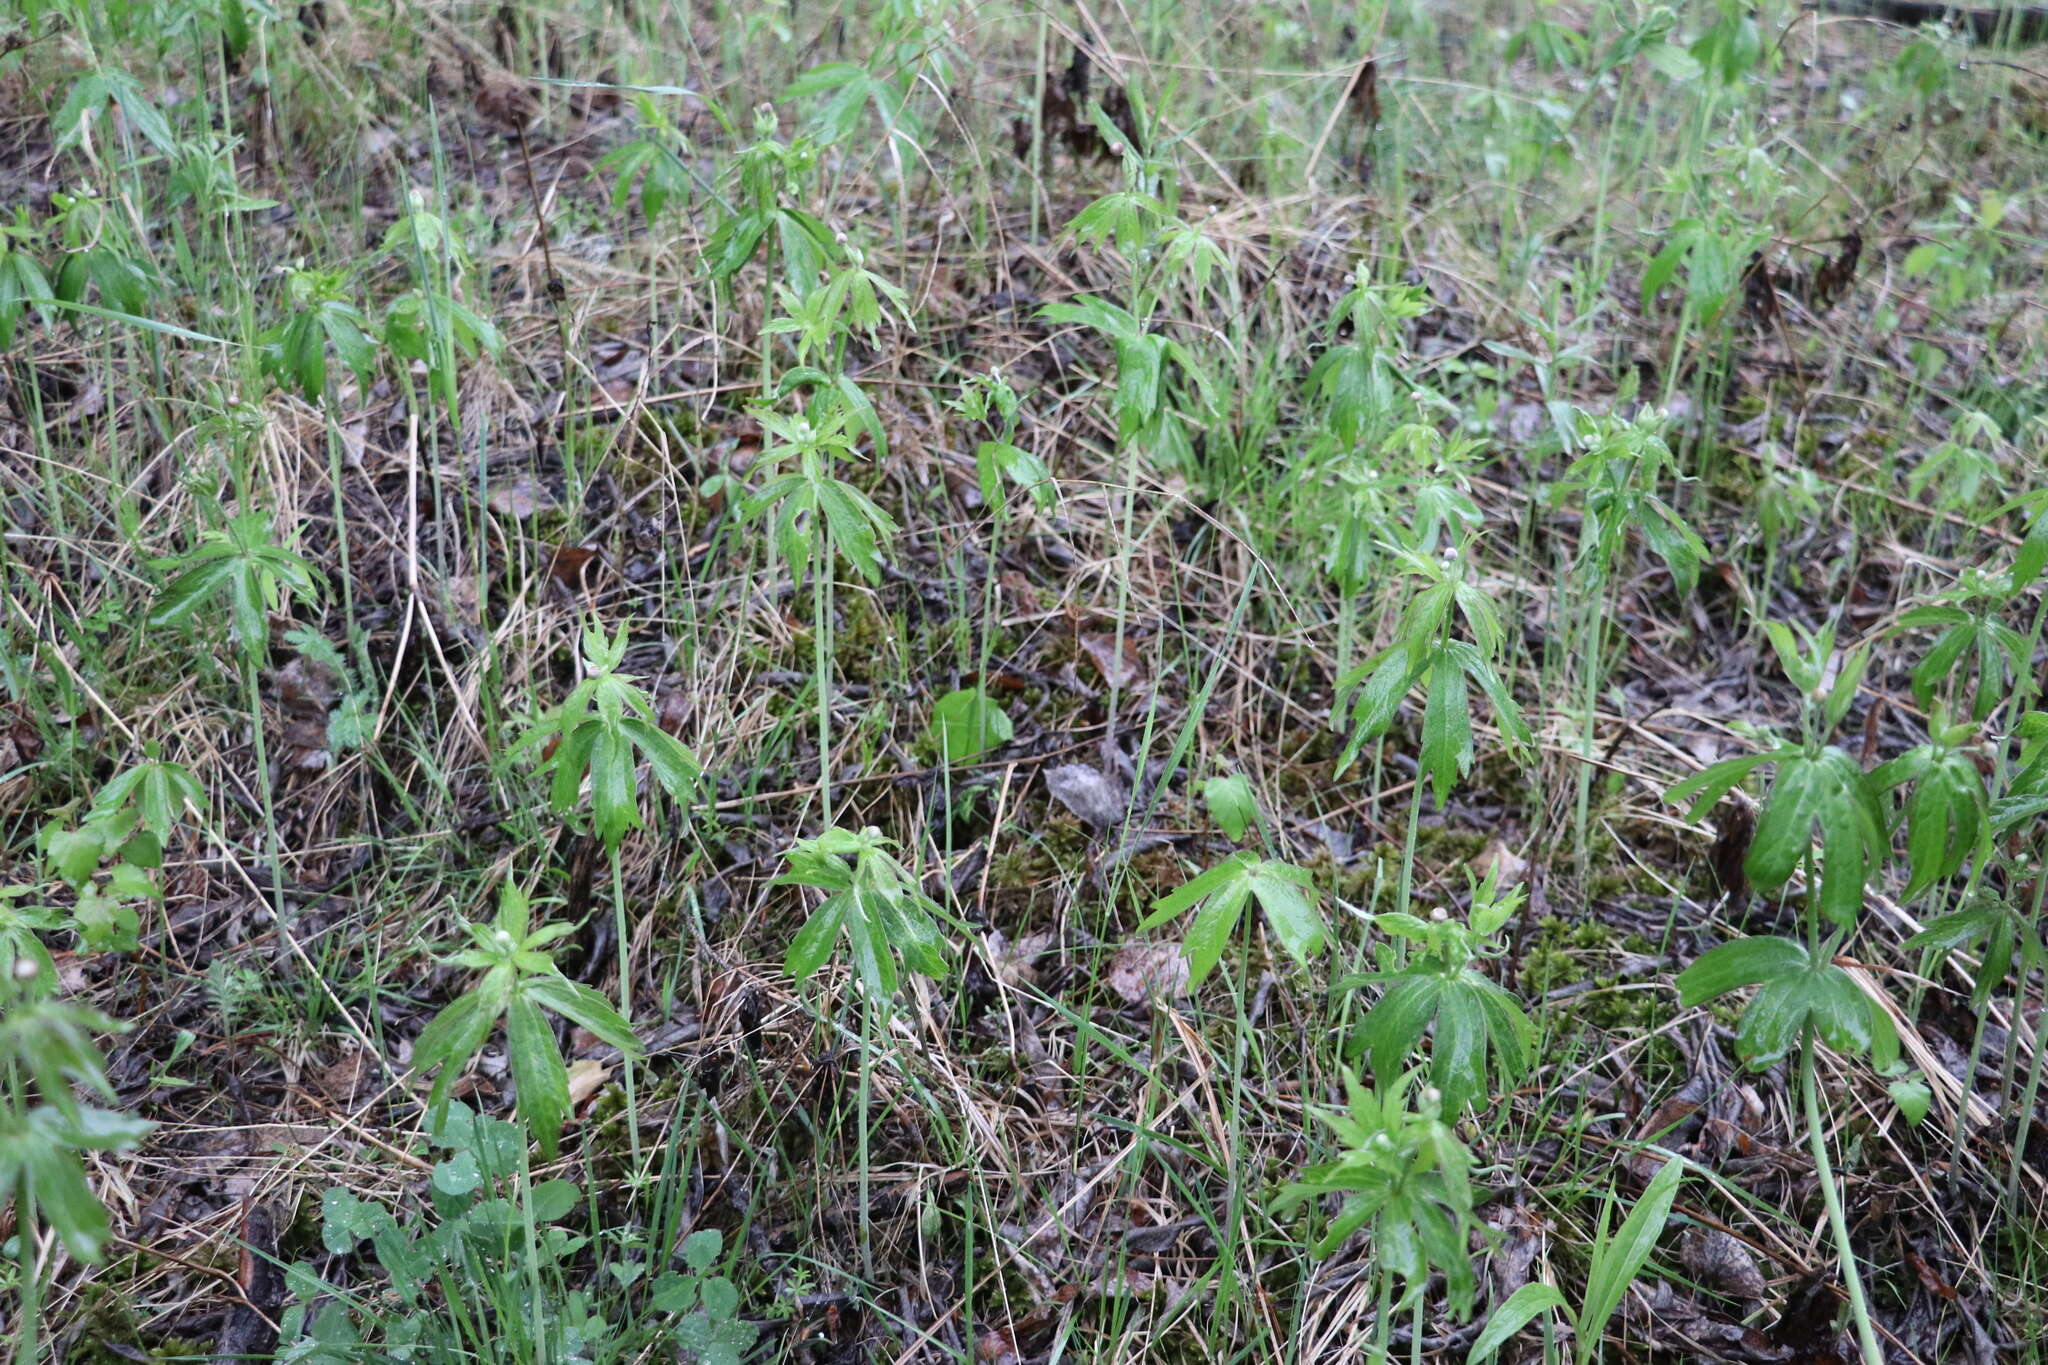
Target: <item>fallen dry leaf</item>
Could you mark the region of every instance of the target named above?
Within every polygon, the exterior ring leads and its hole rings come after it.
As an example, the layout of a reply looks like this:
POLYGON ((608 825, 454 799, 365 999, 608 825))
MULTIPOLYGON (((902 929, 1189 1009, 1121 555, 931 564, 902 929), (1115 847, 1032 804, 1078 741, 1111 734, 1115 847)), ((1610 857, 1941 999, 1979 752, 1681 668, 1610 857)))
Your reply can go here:
POLYGON ((1135 641, 1126 635, 1119 653, 1116 636, 1109 634, 1091 633, 1079 636, 1079 645, 1093 663, 1105 683, 1114 688, 1123 689, 1144 680, 1145 672, 1135 641))
POLYGON ((603 1088, 609 1078, 609 1069, 593 1059, 580 1059, 567 1066, 567 1089, 572 1110, 585 1104, 603 1088))
POLYGON ((487 501, 492 511, 521 520, 532 517, 537 512, 555 505, 552 496, 531 474, 522 472, 509 482, 497 484, 491 488, 487 501))
POLYGON ((1045 775, 1046 784, 1052 796, 1069 811, 1088 825, 1101 829, 1120 822, 1128 807, 1129 797, 1121 786, 1092 766, 1084 764, 1069 764, 1049 769, 1045 775))
POLYGON ((1105 977, 1106 984, 1125 1002, 1135 1004, 1149 999, 1160 1000, 1178 997, 1186 993, 1190 975, 1188 963, 1178 944, 1132 941, 1119 949, 1113 957, 1105 977))

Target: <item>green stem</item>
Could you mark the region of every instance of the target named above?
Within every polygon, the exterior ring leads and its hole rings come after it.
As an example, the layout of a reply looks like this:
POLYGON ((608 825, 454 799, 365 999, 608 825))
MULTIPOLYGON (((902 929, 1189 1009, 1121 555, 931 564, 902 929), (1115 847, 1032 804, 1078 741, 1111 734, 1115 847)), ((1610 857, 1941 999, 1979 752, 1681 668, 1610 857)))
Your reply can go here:
POLYGON ((1815 1059, 1819 1043, 1810 1024, 1802 1044, 1802 1087, 1812 1156, 1831 1229, 1839 1253, 1852 1316, 1865 1365, 1886 1365, 1879 1345, 1850 1240, 1841 1198, 1829 1160, 1817 1088, 1815 1059))
POLYGON ((33 1186, 24 1179, 19 1188, 16 1227, 16 1239, 19 1264, 21 1317, 20 1344, 15 1358, 19 1365, 35 1365, 40 1353, 38 1336, 41 1308, 34 1232, 37 1216, 33 1186))
POLYGON ((875 1276, 872 1253, 870 1131, 871 1076, 873 1057, 874 1002, 868 998, 864 988, 857 987, 861 993, 861 1016, 860 1049, 857 1088, 857 1155, 860 1245, 863 1277, 872 1284, 875 1276))
MULTIPOLYGON (((2041 1088, 2043 1074, 2044 1052, 2048 1052, 2048 1010, 2044 1010, 2038 1019, 2034 1039, 2033 1050, 2021 1105, 2016 1112, 2020 1117, 2020 1134, 2014 1141, 2008 1177, 2007 1201, 2008 1217, 2017 1211, 2022 1171, 2026 1129, 2041 1088)), ((2012 1034, 2017 1034, 2021 1011, 2019 998, 2015 996, 2012 1034)), ((1958 1106, 1966 1109, 1966 1103, 1958 1106)))
POLYGON ((284 877, 275 809, 273 787, 269 770, 263 713, 261 707, 254 653, 243 651, 242 670, 247 704, 252 725, 253 743, 271 876, 271 892, 274 915, 281 929, 286 925, 283 887, 284 877))
POLYGON ((823 821, 828 828, 833 822, 833 814, 830 734, 831 684, 831 574, 833 562, 833 546, 829 530, 821 530, 819 561, 813 564, 814 670, 817 705, 819 764, 818 779, 823 821))
POLYGON ((1384 1365, 1389 1358, 1390 1322, 1393 1306, 1393 1284, 1391 1272, 1382 1265, 1378 1271, 1380 1281, 1378 1303, 1375 1315, 1373 1342, 1369 1361, 1374 1365, 1384 1365))
MULTIPOLYGON (((613 841, 609 850, 614 922, 618 964, 618 997, 620 1018, 630 1027, 632 1019, 632 986, 629 931, 623 891, 620 845, 613 841)), ((620 1064, 626 1100, 626 1117, 633 1168, 638 1173, 642 1156, 637 1105, 636 1080, 631 1058, 621 1055, 620 1064)))
POLYGON ((1414 779, 1404 837, 1402 860, 1398 880, 1396 910, 1409 913, 1414 861, 1419 828, 1419 817, 1425 773, 1418 763, 1414 779))

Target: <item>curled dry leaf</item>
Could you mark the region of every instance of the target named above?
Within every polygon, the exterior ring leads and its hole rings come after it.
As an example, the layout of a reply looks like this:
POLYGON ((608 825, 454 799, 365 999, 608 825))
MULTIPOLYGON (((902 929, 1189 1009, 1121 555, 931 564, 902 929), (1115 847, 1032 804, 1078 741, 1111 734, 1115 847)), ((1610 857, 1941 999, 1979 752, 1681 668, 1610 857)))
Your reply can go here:
POLYGON ((602 1090, 609 1077, 609 1069, 593 1059, 580 1059, 567 1066, 567 1089, 571 1111, 578 1109, 602 1090))
POLYGON ((1471 865, 1473 874, 1483 879, 1490 876, 1496 876, 1498 886, 1509 887, 1520 881, 1527 871, 1527 861, 1508 846, 1503 839, 1496 837, 1489 841, 1473 859, 1471 865))
POLYGON ((1114 688, 1123 689, 1143 681, 1146 675, 1136 641, 1128 636, 1123 637, 1120 651, 1114 634, 1091 633, 1079 636, 1079 644, 1105 683, 1114 688))
POLYGON ((1054 947, 1055 937, 1050 933, 1035 933, 1012 940, 1000 931, 991 931, 987 941, 988 957, 998 980, 1009 985, 1033 984, 1039 976, 1038 960, 1054 947))
POLYGON ((531 473, 522 472, 508 482, 497 484, 491 488, 487 501, 491 511, 523 521, 537 512, 555 506, 553 498, 531 473))
POLYGON ((1681 1245, 1682 1260, 1688 1274, 1703 1287, 1737 1300, 1760 1301, 1768 1294, 1768 1285, 1748 1247, 1727 1231, 1707 1226, 1696 1226, 1687 1233, 1681 1245))
POLYGON ((576 591, 587 586, 601 564, 596 548, 564 545, 554 549, 550 565, 550 573, 562 586, 576 591))
POLYGON ((323 770, 331 760, 328 732, 329 713, 341 695, 340 679, 328 665, 302 653, 280 668, 273 677, 283 719, 281 756, 290 767, 311 771, 323 770))
POLYGON ((1121 821, 1128 807, 1129 796, 1120 784, 1088 764, 1067 764, 1048 770, 1045 775, 1047 787, 1054 799, 1084 823, 1096 829, 1106 828, 1121 821))
POLYGON ((1178 946, 1170 943, 1132 942, 1121 947, 1112 958, 1105 979, 1106 984, 1127 1003, 1176 998, 1186 993, 1190 976, 1189 962, 1178 946))

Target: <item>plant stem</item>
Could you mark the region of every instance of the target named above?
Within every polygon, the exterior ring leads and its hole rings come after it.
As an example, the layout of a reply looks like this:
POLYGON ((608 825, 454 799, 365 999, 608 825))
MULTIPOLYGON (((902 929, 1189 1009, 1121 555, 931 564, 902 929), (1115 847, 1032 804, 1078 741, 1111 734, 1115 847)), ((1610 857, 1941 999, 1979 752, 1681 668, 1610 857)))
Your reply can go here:
POLYGON ((17 1204, 16 1237, 19 1263, 21 1322, 19 1345, 15 1358, 17 1365, 34 1365, 40 1353, 38 1334, 41 1310, 34 1230, 38 1221, 33 1187, 25 1180, 21 1185, 17 1204))
MULTIPOLYGON (((2048 1010, 2044 1010, 2037 1021, 2033 1050, 2021 1106, 2015 1112, 2019 1115, 2020 1135, 2014 1141, 2008 1178, 2007 1213, 2010 1218, 2018 1209, 2026 1130, 2041 1088, 2043 1072, 2044 1052, 2048 1052, 2048 1010)), ((2018 1032, 2021 1000, 2016 994, 2014 1002, 2013 1034, 2018 1032)))
MULTIPOLYGON (((623 893, 620 845, 613 841, 609 850, 615 936, 617 945, 619 1015, 630 1029, 632 1019, 632 997, 629 931, 623 893)), ((638 1121, 636 1081, 631 1059, 621 1054, 620 1063, 626 1099, 626 1118, 634 1172, 638 1173, 642 1154, 638 1121)))
POLYGON ((283 888, 284 878, 274 801, 273 787, 268 762, 263 713, 261 709, 255 655, 246 649, 242 654, 242 669, 247 705, 252 725, 252 736, 270 867, 273 912, 280 927, 284 926, 286 918, 283 888))
POLYGON ((829 826, 833 823, 830 732, 831 702, 831 574, 833 562, 833 544, 830 531, 821 525, 819 547, 821 552, 812 566, 813 584, 813 636, 819 760, 818 785, 824 825, 829 826))
POLYGON ((1393 1283, 1391 1274, 1383 1265, 1378 1271, 1380 1281, 1378 1303, 1374 1321, 1374 1338, 1369 1361, 1374 1365, 1384 1365, 1389 1358, 1390 1320, 1393 1307, 1393 1283))
POLYGON ((860 1050, 857 1089, 857 1155, 860 1245, 863 1277, 871 1283, 875 1280, 872 1252, 870 1133, 871 1072, 873 1059, 874 1002, 868 998, 864 987, 857 987, 861 994, 860 1050))
POLYGON ((1831 1230, 1839 1252, 1852 1315, 1865 1365, 1885 1365, 1885 1359, 1879 1346, 1849 1236, 1840 1193, 1837 1188, 1828 1155, 1817 1089, 1815 1059, 1819 1043, 1810 1024, 1802 1042, 1802 1088, 1812 1154, 1831 1230))

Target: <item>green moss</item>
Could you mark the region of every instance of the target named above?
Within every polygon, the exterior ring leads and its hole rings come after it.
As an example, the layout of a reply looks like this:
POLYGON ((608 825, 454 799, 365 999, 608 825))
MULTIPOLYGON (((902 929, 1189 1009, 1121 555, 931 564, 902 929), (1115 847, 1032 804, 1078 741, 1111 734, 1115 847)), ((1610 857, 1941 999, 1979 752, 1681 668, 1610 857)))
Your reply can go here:
POLYGON ((165 1338, 152 1347, 144 1344, 128 1295, 113 1286, 127 1278, 123 1271, 141 1271, 139 1256, 111 1264, 105 1272, 85 1287, 82 1308, 75 1320, 79 1327, 64 1358, 73 1365, 125 1365, 138 1359, 171 1360, 204 1358, 211 1352, 213 1343, 181 1338, 165 1338))

